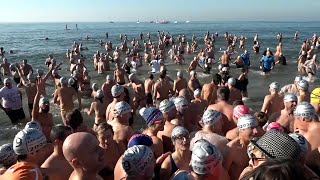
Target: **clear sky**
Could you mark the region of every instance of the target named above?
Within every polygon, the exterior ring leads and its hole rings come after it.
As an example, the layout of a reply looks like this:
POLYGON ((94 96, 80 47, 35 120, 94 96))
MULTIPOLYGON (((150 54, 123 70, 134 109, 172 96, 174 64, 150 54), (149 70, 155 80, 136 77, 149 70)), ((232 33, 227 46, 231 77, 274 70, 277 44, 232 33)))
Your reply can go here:
POLYGON ((268 21, 317 21, 319 16, 320 0, 156 0, 158 1, 150 0, 6 0, 1 1, 0 18, 0 22, 82 22, 135 21, 168 20, 175 21, 173 20, 183 21, 187 20, 194 21, 222 21, 255 20, 259 21, 263 20, 268 21))

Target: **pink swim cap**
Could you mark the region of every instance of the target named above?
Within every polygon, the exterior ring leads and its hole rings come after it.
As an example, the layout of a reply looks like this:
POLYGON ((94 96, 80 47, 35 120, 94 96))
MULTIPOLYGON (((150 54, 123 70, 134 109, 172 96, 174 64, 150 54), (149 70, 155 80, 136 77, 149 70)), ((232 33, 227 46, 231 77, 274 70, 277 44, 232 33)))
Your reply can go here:
POLYGON ((274 130, 282 132, 284 132, 284 130, 282 126, 277 122, 271 122, 267 127, 267 131, 274 130))
POLYGON ((249 110, 250 111, 248 106, 244 105, 236 105, 238 106, 234 107, 233 112, 233 116, 237 118, 238 118, 243 115, 248 114, 249 114, 249 110))

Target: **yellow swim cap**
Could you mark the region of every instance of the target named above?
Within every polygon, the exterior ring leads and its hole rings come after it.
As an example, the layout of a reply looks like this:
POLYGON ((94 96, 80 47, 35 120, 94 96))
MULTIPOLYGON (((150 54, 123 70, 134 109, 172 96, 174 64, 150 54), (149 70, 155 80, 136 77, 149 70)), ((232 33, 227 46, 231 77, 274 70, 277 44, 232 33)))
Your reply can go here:
POLYGON ((320 88, 315 88, 312 92, 310 96, 310 102, 313 103, 320 103, 320 88))

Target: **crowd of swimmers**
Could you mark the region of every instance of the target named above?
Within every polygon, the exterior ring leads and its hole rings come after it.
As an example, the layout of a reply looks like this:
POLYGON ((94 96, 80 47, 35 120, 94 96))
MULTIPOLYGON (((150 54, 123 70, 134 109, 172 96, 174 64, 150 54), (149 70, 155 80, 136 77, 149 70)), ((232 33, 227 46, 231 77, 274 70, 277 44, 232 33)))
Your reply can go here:
MULTIPOLYGON (((256 112, 246 105, 248 94, 248 75, 251 64, 249 51, 245 47, 248 37, 232 35, 226 32, 223 37, 216 34, 205 33, 203 38, 204 46, 200 47, 198 38, 193 35, 189 43, 185 35, 181 34, 176 37, 168 33, 158 31, 157 35, 141 34, 129 44, 127 35, 120 34, 120 45, 114 48, 111 41, 105 43, 101 39, 97 45, 105 47, 105 52, 96 52, 92 58, 86 58, 81 52, 88 49, 75 41, 65 54, 69 61, 69 67, 65 67, 64 63, 58 63, 51 53, 45 61, 48 70, 34 69, 25 58, 22 63, 10 62, 3 48, 0 48, 0 54, 4 62, 0 64, 3 86, 0 90, 1 107, 13 124, 18 124, 30 117, 24 128, 15 135, 12 143, 3 144, 0 148, 1 180, 30 179, 34 180, 51 179, 55 180, 74 179, 92 180, 96 179, 135 180, 147 179, 176 180, 237 180, 297 179, 301 180, 319 179, 320 171, 320 88, 309 89, 309 83, 313 82, 318 68, 317 53, 320 41, 316 34, 302 43, 297 63, 299 75, 293 78, 294 83, 282 86, 277 82, 272 82, 261 106, 261 110, 256 112), (182 71, 177 71, 177 76, 174 80, 167 76, 167 68, 166 61, 181 65, 186 63, 185 54, 195 55, 189 66, 184 66, 190 78, 182 71), (218 59, 214 56, 218 51, 215 47, 215 40, 224 38, 227 48, 218 59), (108 72, 113 71, 113 75, 107 75, 104 83, 100 85, 89 77, 89 73, 94 71, 102 76, 108 72), (152 73, 146 76, 144 80, 134 73, 143 65, 152 65, 152 73), (201 84, 197 76, 197 66, 212 77, 212 81, 201 84), (61 124, 54 124, 51 108, 54 104, 59 107, 61 115, 61 124), (134 129, 132 125, 139 115, 144 121, 142 130, 134 129), (95 116, 93 127, 89 127, 83 113, 95 116), (90 107, 83 107, 82 96, 93 97, 90 107), (235 69, 231 65, 241 69, 240 77, 232 77, 229 72, 235 69), (28 115, 25 115, 22 102, 24 93, 28 102, 28 115), (46 90, 46 83, 53 83, 55 88, 53 93, 46 90), (71 72, 71 77, 62 76, 62 71, 71 72), (237 53, 236 49, 242 52, 236 57, 231 57, 237 53), (88 63, 93 63, 93 69, 88 69, 88 63), (213 66, 218 66, 218 71, 213 73, 213 66), (159 73, 159 79, 154 79, 154 73, 159 73), (132 88, 133 94, 129 93, 132 88)), ((268 74, 278 64, 286 65, 286 59, 282 50, 282 36, 280 32, 275 39, 279 42, 275 54, 268 48, 262 54, 260 66, 263 74, 268 74)), ((253 39, 252 52, 260 53, 260 41, 257 33, 253 39)), ((298 40, 298 31, 292 39, 298 40)), ((108 32, 105 39, 109 38, 108 32)))

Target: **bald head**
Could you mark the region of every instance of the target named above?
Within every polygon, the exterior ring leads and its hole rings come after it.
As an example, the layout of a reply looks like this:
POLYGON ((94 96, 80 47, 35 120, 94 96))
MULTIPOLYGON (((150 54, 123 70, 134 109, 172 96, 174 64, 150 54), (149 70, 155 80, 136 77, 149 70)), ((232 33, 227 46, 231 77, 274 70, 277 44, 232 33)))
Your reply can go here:
POLYGON ((179 96, 183 96, 184 97, 189 101, 190 101, 190 96, 189 92, 185 87, 183 90, 182 88, 179 92, 179 96))

